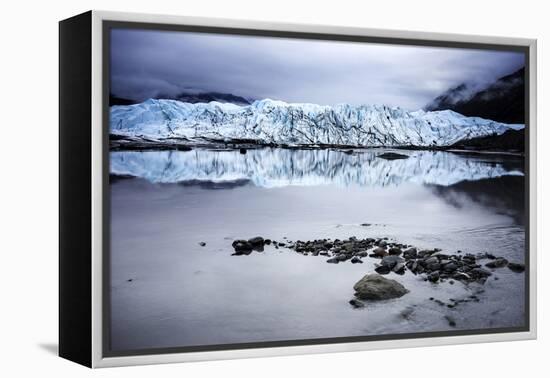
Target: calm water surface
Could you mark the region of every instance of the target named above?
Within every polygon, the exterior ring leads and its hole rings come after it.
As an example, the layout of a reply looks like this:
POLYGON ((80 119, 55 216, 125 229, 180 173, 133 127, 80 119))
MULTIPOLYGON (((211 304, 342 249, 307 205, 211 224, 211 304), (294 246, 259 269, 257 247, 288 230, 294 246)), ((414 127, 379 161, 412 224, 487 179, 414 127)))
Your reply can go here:
POLYGON ((111 172, 116 175, 111 182, 111 347, 116 350, 401 333, 522 326, 524 317, 524 276, 501 268, 484 284, 480 303, 467 303, 452 309, 439 306, 428 297, 444 300, 459 299, 478 292, 482 286, 444 283, 435 286, 408 272, 403 276, 392 274, 386 276, 404 284, 411 292, 398 299, 369 303, 364 309, 354 309, 347 303, 353 296, 353 285, 364 275, 373 271, 376 260, 366 257, 363 264, 327 264, 324 257, 304 256, 288 250, 269 247, 262 253, 232 257, 232 240, 257 236, 280 240, 309 240, 317 238, 386 237, 422 248, 441 248, 447 252, 490 252, 516 262, 524 262, 524 194, 523 157, 457 154, 445 152, 407 151, 408 159, 388 160, 377 157, 383 150, 357 151, 351 154, 340 151, 318 150, 258 149, 242 154, 237 151, 196 150, 184 152, 111 152, 111 172), (452 315, 458 325, 452 329, 448 324, 445 315, 452 315))

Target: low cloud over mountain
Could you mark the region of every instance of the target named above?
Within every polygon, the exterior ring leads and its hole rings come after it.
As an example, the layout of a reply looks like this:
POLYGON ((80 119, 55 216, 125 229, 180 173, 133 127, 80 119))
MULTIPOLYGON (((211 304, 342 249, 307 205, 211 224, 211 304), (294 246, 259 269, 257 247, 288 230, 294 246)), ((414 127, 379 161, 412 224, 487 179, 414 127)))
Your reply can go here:
POLYGON ((452 110, 467 116, 476 116, 506 123, 514 123, 525 124, 525 69, 522 68, 514 72, 498 79, 485 88, 481 89, 472 84, 464 83, 450 89, 436 98, 425 107, 426 110, 452 110))

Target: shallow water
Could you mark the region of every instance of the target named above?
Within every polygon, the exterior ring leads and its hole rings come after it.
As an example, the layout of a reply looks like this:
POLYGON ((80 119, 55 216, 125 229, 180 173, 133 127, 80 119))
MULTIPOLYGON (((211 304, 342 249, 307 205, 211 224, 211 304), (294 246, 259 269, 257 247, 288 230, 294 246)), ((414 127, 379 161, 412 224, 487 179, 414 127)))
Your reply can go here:
POLYGON ((248 256, 231 256, 233 239, 261 236, 278 240, 311 240, 316 238, 385 237, 422 248, 441 248, 446 252, 489 252, 516 262, 524 262, 524 183, 522 158, 490 155, 465 155, 445 152, 407 151, 408 159, 388 160, 377 157, 381 150, 357 151, 351 154, 340 151, 261 149, 246 152, 198 150, 183 152, 111 152, 111 173, 137 178, 113 178, 111 185, 111 347, 116 350, 318 338, 522 326, 524 319, 524 274, 513 273, 506 268, 497 270, 485 285, 454 283, 431 284, 412 274, 385 276, 402 282, 411 292, 398 299, 368 303, 364 309, 354 309, 347 303, 353 296, 353 286, 363 275, 373 272, 375 259, 363 258, 364 264, 327 264, 322 256, 304 256, 283 248, 267 247, 263 253, 255 252, 248 256), (429 301, 430 296, 447 302, 477 293, 482 288, 479 303, 466 303, 451 309, 429 301), (456 327, 449 326, 446 314, 456 319, 456 327))

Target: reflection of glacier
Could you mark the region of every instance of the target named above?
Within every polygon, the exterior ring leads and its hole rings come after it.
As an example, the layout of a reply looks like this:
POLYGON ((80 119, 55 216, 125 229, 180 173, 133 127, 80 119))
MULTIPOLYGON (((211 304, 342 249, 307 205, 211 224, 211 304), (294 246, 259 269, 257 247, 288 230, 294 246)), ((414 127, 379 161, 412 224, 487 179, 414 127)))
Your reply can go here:
POLYGON ((260 187, 277 187, 291 185, 324 185, 395 186, 406 183, 434 184, 447 186, 466 180, 475 180, 512 175, 524 175, 519 169, 505 167, 502 163, 485 161, 479 158, 466 157, 446 152, 419 151, 407 152, 409 159, 389 160, 376 157, 383 151, 369 151, 352 154, 331 150, 297 150, 270 148, 248 150, 246 154, 241 154, 237 151, 216 151, 200 149, 188 151, 111 152, 110 170, 112 174, 133 176, 143 178, 155 183, 212 182, 234 182, 246 180, 260 187))

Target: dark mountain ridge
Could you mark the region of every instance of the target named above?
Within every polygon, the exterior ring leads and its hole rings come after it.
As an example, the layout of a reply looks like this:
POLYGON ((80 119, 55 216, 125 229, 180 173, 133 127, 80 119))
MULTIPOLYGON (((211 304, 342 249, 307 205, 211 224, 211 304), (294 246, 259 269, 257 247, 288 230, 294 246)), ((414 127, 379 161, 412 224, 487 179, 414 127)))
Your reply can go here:
POLYGON ((250 105, 251 101, 241 96, 236 95, 229 93, 215 92, 211 92, 191 93, 183 92, 171 97, 165 95, 164 97, 158 96, 158 98, 171 99, 189 103, 206 103, 214 101, 225 103, 232 103, 238 105, 250 105))
POLYGON ((483 90, 476 91, 469 85, 464 83, 450 89, 435 99, 425 107, 425 110, 431 111, 436 110, 452 110, 466 116, 475 116, 505 123, 521 124, 525 124, 525 69, 522 68, 514 72, 498 79, 483 90))
MULTIPOLYGON (((181 92, 175 95, 161 94, 154 97, 154 99, 163 99, 176 100, 188 103, 208 103, 214 101, 225 103, 232 103, 238 105, 250 105, 251 101, 243 97, 229 93, 215 92, 181 92)), ((118 105, 131 105, 143 102, 142 101, 134 100, 127 98, 120 97, 112 93, 110 95, 109 106, 118 105)))

